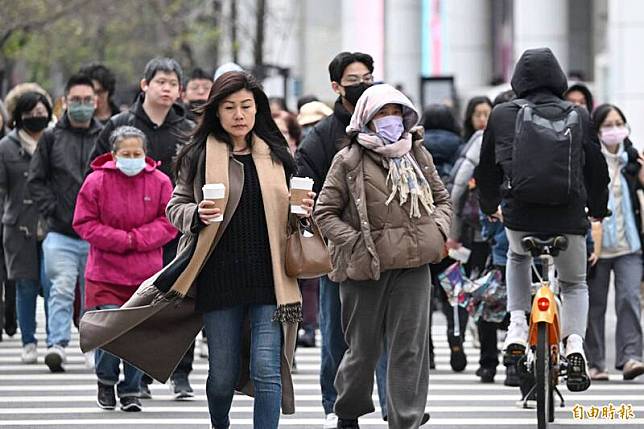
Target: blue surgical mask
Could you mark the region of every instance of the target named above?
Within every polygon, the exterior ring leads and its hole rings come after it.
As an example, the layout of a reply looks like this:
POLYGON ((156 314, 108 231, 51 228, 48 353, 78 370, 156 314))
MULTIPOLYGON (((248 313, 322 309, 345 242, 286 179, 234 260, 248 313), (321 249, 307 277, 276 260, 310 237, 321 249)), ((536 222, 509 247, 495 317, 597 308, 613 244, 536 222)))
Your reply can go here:
POLYGON ((116 157, 116 167, 122 172, 128 176, 136 176, 144 169, 146 165, 146 161, 144 157, 138 158, 128 158, 116 157))
POLYGON ((376 134, 388 142, 391 143, 399 141, 404 131, 403 119, 401 116, 393 115, 377 118, 373 121, 376 128, 376 134))

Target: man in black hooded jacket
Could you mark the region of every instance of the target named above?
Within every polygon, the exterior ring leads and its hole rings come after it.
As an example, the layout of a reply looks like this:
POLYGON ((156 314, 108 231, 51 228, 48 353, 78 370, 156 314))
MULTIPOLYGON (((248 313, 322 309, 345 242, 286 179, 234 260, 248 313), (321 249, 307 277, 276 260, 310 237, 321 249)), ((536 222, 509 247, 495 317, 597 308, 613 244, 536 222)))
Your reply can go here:
MULTIPOLYGON (((565 235, 568 240, 568 249, 555 258, 563 298, 562 319, 562 337, 566 346, 565 354, 569 362, 567 386, 572 391, 584 391, 590 385, 583 348, 588 312, 588 289, 586 281, 586 247, 585 236, 589 227, 588 217, 600 219, 607 215, 608 189, 609 176, 597 137, 592 128, 588 112, 582 108, 575 108, 581 124, 573 132, 582 134, 572 137, 581 139, 583 155, 579 170, 583 172, 583 189, 565 204, 555 205, 543 205, 525 202, 514 195, 511 183, 516 116, 521 107, 520 103, 506 102, 494 108, 484 134, 479 165, 475 175, 480 194, 480 207, 486 215, 503 220, 509 240, 509 251, 506 275, 508 287, 508 310, 512 318, 504 346, 506 366, 512 364, 526 349, 528 337, 526 313, 530 311, 530 254, 521 247, 521 239, 527 235, 565 235)), ((556 115, 564 107, 563 95, 567 88, 566 78, 556 58, 548 48, 526 50, 516 65, 511 84, 518 98, 538 106, 543 114, 556 115)), ((548 172, 548 165, 543 165, 544 170, 548 172)))

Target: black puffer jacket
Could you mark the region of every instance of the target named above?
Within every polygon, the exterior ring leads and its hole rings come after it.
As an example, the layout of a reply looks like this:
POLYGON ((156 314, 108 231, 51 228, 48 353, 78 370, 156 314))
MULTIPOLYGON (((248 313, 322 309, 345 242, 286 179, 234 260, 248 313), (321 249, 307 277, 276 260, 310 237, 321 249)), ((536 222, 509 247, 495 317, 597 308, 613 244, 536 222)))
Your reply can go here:
POLYGON ((77 195, 84 180, 85 172, 89 164, 90 154, 102 128, 101 124, 94 118, 88 129, 72 127, 65 113, 53 129, 46 130, 38 142, 38 147, 31 160, 29 171, 28 184, 29 192, 41 212, 46 219, 50 231, 57 232, 75 238, 79 238, 72 226, 73 217, 77 195))
MULTIPOLYGON (((581 107, 576 109, 581 118, 582 143, 585 160, 583 168, 585 189, 580 198, 571 200, 566 206, 544 206, 522 203, 514 199, 505 182, 512 172, 512 153, 516 117, 519 107, 510 101, 494 107, 483 138, 480 161, 475 174, 480 194, 480 207, 485 214, 493 214, 501 203, 505 226, 514 230, 547 234, 564 233, 585 235, 589 224, 584 208, 588 207, 590 216, 600 218, 607 214, 608 189, 609 177, 605 160, 602 154, 597 136, 593 131, 590 118, 587 111, 581 107)), ((555 103, 561 100, 567 86, 566 77, 553 54, 548 48, 527 50, 517 64, 511 81, 512 87, 519 98, 526 99, 535 104, 555 103)))
POLYGON ((334 106, 334 113, 318 122, 304 139, 299 146, 295 157, 298 169, 297 176, 302 177, 308 177, 314 179, 314 185, 313 190, 319 195, 335 155, 340 149, 348 144, 348 140, 346 137, 346 128, 349 124, 351 119, 351 115, 342 104, 341 98, 338 98, 334 106))
MULTIPOLYGON (((111 151, 109 140, 111 133, 120 126, 127 125, 133 126, 141 130, 146 136, 148 140, 148 149, 147 156, 161 163, 158 169, 168 175, 174 184, 173 163, 178 151, 187 140, 189 133, 195 124, 187 118, 185 108, 177 103, 173 105, 161 126, 157 126, 148 116, 143 108, 143 94, 141 94, 127 112, 120 113, 112 117, 106 124, 99 136, 94 149, 91 154, 91 161, 103 154, 111 151)), ((87 167, 87 174, 91 173, 91 168, 87 167)))

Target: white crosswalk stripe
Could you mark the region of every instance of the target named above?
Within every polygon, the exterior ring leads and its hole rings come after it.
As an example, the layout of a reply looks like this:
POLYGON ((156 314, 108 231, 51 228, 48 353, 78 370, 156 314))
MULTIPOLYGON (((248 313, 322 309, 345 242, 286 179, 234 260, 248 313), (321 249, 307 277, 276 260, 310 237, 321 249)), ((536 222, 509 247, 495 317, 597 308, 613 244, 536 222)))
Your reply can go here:
MULTIPOLYGON (((0 426, 22 428, 149 428, 208 428, 209 422, 205 392, 205 381, 207 374, 207 362, 197 357, 190 379, 195 391, 195 399, 187 401, 174 401, 169 386, 154 383, 150 387, 154 399, 143 401, 144 412, 134 414, 102 410, 96 406, 96 379, 94 373, 85 367, 83 356, 78 348, 78 333, 74 330, 72 342, 68 349, 67 373, 51 374, 43 362, 44 348, 43 315, 39 313, 39 362, 34 365, 23 365, 20 360, 21 348, 19 334, 0 343, 0 426)), ((474 374, 477 368, 479 351, 467 342, 468 367, 463 373, 453 373, 449 366, 449 357, 442 315, 436 314, 433 328, 437 368, 430 375, 430 391, 426 408, 431 415, 430 423, 423 427, 478 428, 493 428, 534 427, 536 423, 535 411, 518 408, 515 403, 520 397, 518 389, 503 386, 504 368, 500 365, 494 384, 482 384, 474 374)), ((582 425, 596 428, 627 426, 644 428, 644 380, 623 382, 619 373, 613 373, 610 382, 593 384, 587 393, 569 393, 564 386, 559 386, 566 401, 566 407, 556 409, 556 425, 582 425), (573 408, 577 403, 590 412, 595 406, 601 414, 602 407, 614 406, 615 420, 596 418, 574 419, 573 408), (618 412, 622 404, 631 406, 635 417, 629 420, 620 419, 618 412)), ((298 371, 294 376, 296 399, 296 415, 282 416, 279 427, 306 428, 321 428, 324 420, 319 382, 320 348, 299 348, 296 356, 298 371)), ((252 428, 252 398, 236 394, 231 411, 231 428, 252 428)), ((386 428, 387 424, 380 418, 377 395, 374 390, 375 412, 360 419, 360 427, 386 428)))

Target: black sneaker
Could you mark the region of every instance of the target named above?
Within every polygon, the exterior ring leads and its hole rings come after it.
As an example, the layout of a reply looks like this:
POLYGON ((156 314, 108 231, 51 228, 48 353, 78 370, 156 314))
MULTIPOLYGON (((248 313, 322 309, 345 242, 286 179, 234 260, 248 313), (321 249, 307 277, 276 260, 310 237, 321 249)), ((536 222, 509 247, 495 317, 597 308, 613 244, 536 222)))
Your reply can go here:
POLYGON ((586 369, 586 363, 582 353, 572 353, 567 356, 568 365, 567 370, 567 378, 566 383, 569 391, 574 392, 579 392, 587 390, 590 387, 591 381, 586 369))
POLYGON ((127 412, 138 412, 142 410, 142 406, 139 398, 132 396, 129 396, 120 398, 120 410, 127 412))
POLYGON ((316 345, 315 331, 312 329, 305 329, 303 333, 298 336, 297 343, 298 346, 309 348, 315 347, 316 345))
POLYGON ((520 386, 520 379, 516 365, 506 366, 506 377, 504 381, 504 385, 513 387, 517 387, 520 386))
POLYGON ((517 362, 525 355, 525 347, 519 344, 510 344, 504 352, 503 361, 504 366, 508 367, 512 366, 516 366, 517 362))
POLYGON ((97 404, 101 409, 111 410, 115 409, 116 405, 116 398, 114 388, 114 386, 105 384, 98 382, 97 404))
POLYGON ((144 399, 152 399, 152 397, 150 389, 148 383, 146 383, 142 381, 140 385, 140 389, 139 398, 144 399))
POLYGON ((450 347, 450 365, 453 371, 457 372, 461 372, 465 369, 467 364, 467 360, 460 337, 452 337, 448 340, 450 347))
POLYGON ((182 400, 194 397, 193 390, 189 382, 187 377, 177 377, 171 381, 171 385, 173 390, 175 400, 182 400))
POLYGON ((338 418, 337 429, 359 429, 358 420, 359 419, 348 419, 338 418))
POLYGON ((494 383, 494 379, 496 371, 492 368, 481 367, 476 370, 476 375, 481 378, 481 382, 484 383, 494 383))

